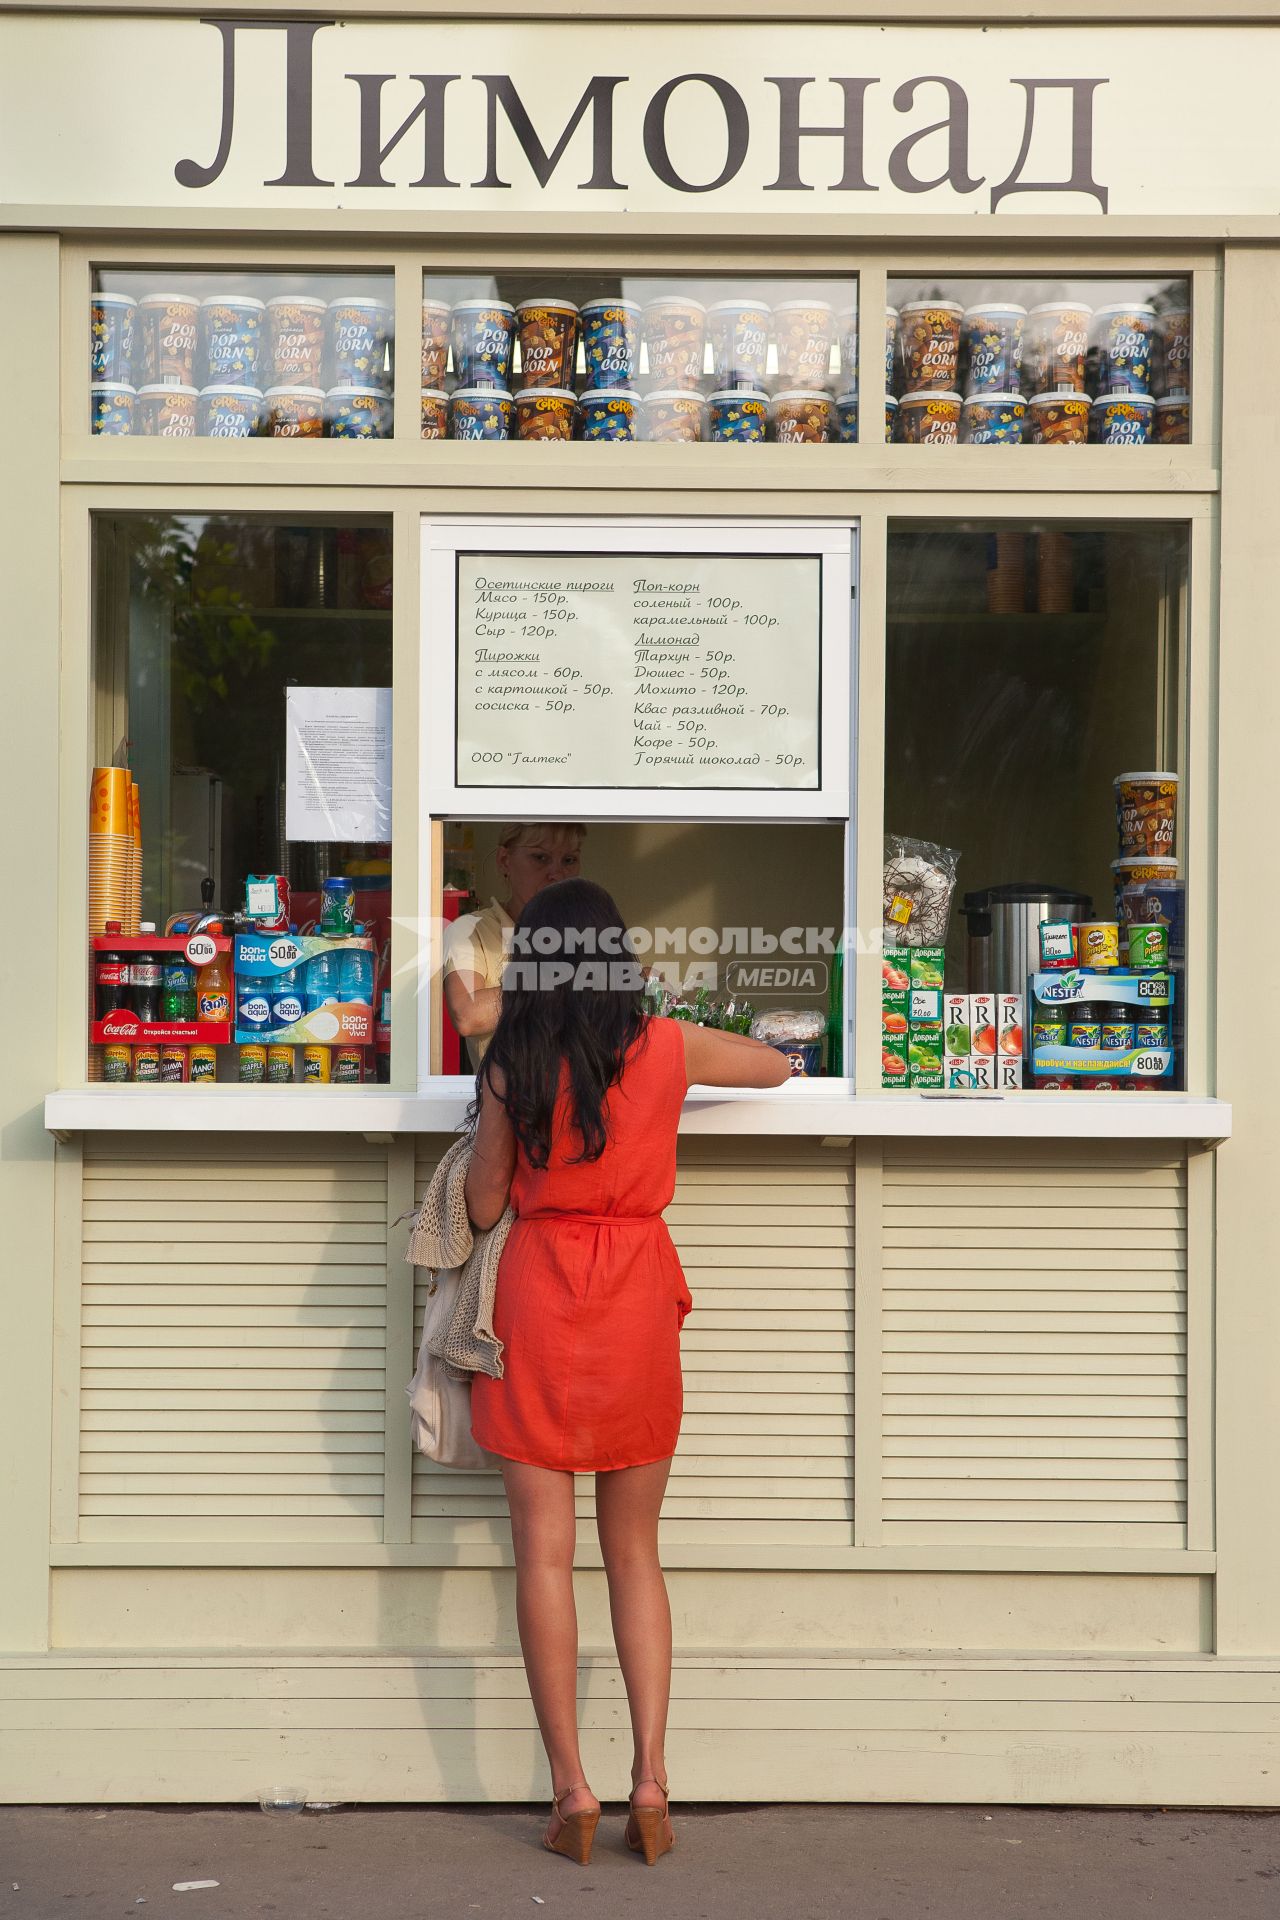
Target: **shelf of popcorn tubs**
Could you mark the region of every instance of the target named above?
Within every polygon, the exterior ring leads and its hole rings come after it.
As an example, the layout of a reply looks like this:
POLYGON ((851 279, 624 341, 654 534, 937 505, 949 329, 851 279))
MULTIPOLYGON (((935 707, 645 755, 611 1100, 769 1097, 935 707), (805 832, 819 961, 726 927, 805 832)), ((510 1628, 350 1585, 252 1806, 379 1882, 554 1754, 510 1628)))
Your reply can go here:
POLYGON ((495 298, 451 302, 427 297, 423 302, 421 438, 435 440, 633 443, 821 444, 857 442, 858 431, 856 311, 818 300, 731 298, 712 303, 668 294, 647 302, 606 297, 581 305, 557 297, 515 304, 495 298))

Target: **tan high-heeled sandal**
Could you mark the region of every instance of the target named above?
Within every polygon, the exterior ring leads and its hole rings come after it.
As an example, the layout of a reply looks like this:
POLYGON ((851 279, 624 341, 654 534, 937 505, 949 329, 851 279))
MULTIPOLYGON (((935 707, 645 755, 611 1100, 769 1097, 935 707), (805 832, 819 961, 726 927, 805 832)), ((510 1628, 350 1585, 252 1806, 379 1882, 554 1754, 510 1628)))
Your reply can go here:
POLYGON ((664 1807, 643 1806, 638 1808, 634 1803, 634 1786, 630 1807, 630 1815, 625 1831, 626 1844, 632 1852, 643 1854, 646 1865, 653 1865, 659 1856, 672 1849, 675 1843, 675 1836, 669 1814, 669 1790, 667 1784, 652 1776, 645 1776, 644 1780, 635 1782, 635 1786, 649 1782, 658 1786, 664 1797, 664 1807))
POLYGON ((600 1817, 600 1806, 566 1815, 561 1812, 560 1802, 577 1789, 587 1787, 587 1782, 574 1783, 557 1796, 553 1796, 553 1812, 561 1821, 561 1829, 553 1841, 545 1831, 542 1844, 546 1850, 560 1854, 580 1865, 589 1864, 594 1836, 600 1817))

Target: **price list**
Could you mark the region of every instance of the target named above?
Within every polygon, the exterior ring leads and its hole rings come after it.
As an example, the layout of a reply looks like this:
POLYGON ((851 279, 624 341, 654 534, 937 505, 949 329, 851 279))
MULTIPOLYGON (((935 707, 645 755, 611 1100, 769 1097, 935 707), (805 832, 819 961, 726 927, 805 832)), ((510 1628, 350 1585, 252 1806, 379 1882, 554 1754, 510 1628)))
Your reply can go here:
POLYGON ((461 555, 457 573, 458 786, 635 787, 801 789, 819 785, 820 559, 815 555, 461 555))

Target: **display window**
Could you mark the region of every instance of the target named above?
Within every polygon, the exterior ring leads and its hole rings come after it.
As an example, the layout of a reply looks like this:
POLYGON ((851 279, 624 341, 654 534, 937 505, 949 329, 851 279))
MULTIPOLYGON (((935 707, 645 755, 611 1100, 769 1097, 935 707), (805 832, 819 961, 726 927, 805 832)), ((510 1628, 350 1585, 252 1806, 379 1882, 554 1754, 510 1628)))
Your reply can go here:
POLYGON ((427 439, 693 443, 792 444, 852 443, 858 440, 858 373, 857 280, 853 275, 793 276, 773 274, 587 273, 573 270, 487 274, 428 272, 423 281, 421 433, 427 439))
POLYGON ((90 298, 90 427, 98 435, 154 437, 383 439, 393 429, 394 277, 391 273, 298 271, 293 269, 189 270, 159 266, 149 269, 95 267, 90 298))
POLYGON ((908 445, 1063 446, 1182 445, 1191 439, 1191 296, 1187 277, 1144 274, 1116 276, 972 276, 922 273, 890 275, 885 321, 886 440, 908 445))
POLYGON ((102 1079, 356 1084, 384 1077, 388 1036, 378 1017, 391 923, 391 537, 385 518, 102 513, 93 518, 94 764, 89 784, 90 1077, 102 1079))
POLYGON ((1168 1090, 1182 1086, 1189 982, 1186 971, 1185 756, 1189 536, 1186 526, 1163 523, 890 521, 887 553, 884 932, 882 1002, 883 1084, 924 1089, 1168 1090))

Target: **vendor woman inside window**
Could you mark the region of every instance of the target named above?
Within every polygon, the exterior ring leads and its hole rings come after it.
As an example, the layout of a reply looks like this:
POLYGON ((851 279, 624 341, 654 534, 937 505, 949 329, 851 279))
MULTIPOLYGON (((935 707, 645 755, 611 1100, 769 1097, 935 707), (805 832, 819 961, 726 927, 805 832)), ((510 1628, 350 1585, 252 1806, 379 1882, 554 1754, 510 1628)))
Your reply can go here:
POLYGON ((501 1001, 501 979, 515 920, 534 895, 547 885, 579 876, 585 826, 578 824, 543 824, 511 823, 500 828, 495 863, 505 886, 506 900, 493 897, 487 907, 461 917, 446 930, 443 987, 447 1010, 458 1033, 466 1040, 472 1066, 478 1069, 498 1020, 501 1001))

